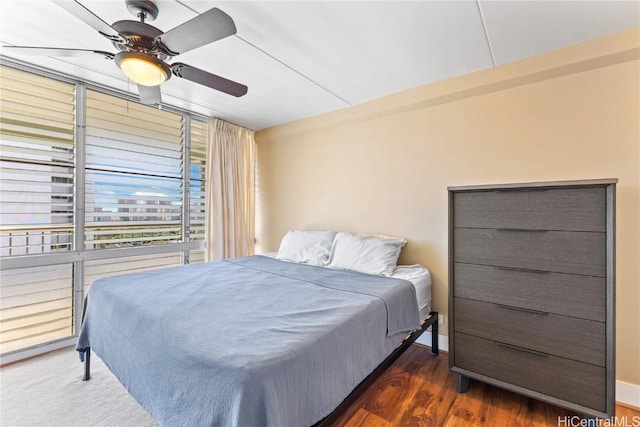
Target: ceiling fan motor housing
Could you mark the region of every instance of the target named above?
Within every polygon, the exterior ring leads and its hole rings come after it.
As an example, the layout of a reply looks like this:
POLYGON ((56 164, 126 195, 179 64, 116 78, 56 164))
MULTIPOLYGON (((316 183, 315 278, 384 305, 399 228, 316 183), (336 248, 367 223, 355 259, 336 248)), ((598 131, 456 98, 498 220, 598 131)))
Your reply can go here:
POLYGON ((164 61, 173 57, 167 53, 166 50, 157 45, 154 39, 159 36, 165 33, 154 26, 141 22, 128 20, 116 21, 112 26, 126 41, 124 44, 116 41, 113 42, 114 46, 119 50, 123 52, 129 52, 129 51, 146 53, 164 61))

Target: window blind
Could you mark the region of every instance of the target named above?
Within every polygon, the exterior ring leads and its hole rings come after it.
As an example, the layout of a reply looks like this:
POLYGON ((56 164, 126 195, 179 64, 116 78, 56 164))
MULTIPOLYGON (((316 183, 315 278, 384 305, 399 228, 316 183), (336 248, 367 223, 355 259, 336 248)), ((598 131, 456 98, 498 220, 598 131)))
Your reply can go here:
POLYGON ((205 202, 206 172, 207 122, 192 119, 191 124, 190 171, 190 189, 189 193, 190 215, 190 241, 205 241, 206 206, 205 202))
POLYGON ((183 121, 182 116, 94 91, 88 90, 86 106, 86 137, 85 246, 89 249, 160 244, 182 241, 183 121))
MULTIPOLYGON (((75 102, 75 86, 4 66, 0 66, 0 92, 2 96, 0 104, 0 253, 2 257, 62 252, 71 250, 73 241, 73 209, 75 102)), ((21 269, 3 270, 0 288, 0 354, 72 335, 72 265, 61 265, 21 269)))
POLYGON ((61 265, 4 270, 2 274, 0 301, 0 354, 58 339, 68 337, 73 334, 72 327, 73 284, 71 263, 61 265))
POLYGON ((0 91, 2 95, 0 112, 0 255, 7 256, 47 253, 72 250, 73 236, 73 205, 75 89, 72 85, 0 65, 0 91))
MULTIPOLYGON (((206 121, 192 119, 191 122, 190 142, 190 171, 189 210, 190 214, 189 241, 205 241, 206 211, 206 169, 207 151, 208 125, 206 121)), ((189 263, 193 264, 205 261, 205 249, 190 250, 189 263)))
POLYGON ((170 253, 155 254, 123 257, 118 258, 89 261, 85 262, 84 281, 84 288, 86 293, 95 280, 116 275, 140 272, 181 265, 181 253, 170 252, 170 253))

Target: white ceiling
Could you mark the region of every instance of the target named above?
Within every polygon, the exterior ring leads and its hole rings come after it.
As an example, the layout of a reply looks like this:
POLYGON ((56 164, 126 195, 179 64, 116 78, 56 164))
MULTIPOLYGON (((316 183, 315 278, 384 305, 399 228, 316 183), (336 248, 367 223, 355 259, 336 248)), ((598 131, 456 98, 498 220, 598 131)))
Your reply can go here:
MULTIPOLYGON (((151 24, 166 31, 213 7, 219 7, 233 18, 238 30, 237 34, 178 56, 174 59, 245 84, 249 87, 247 96, 236 98, 175 77, 162 84, 163 102, 209 116, 215 116, 256 130, 328 112, 428 83, 514 61, 609 34, 640 26, 640 2, 632 0, 568 1, 487 1, 483 0, 437 1, 253 1, 157 0, 161 14, 151 24)), ((48 0, 2 0, 0 4, 0 45, 15 45, 94 49, 115 52, 115 48, 93 29, 48 0)), ((121 90, 137 93, 136 85, 128 81, 114 63, 98 56, 86 58, 21 57, 1 51, 6 56, 121 90)), ((84 5, 108 23, 134 18, 126 9, 124 0, 80 0, 84 5)))

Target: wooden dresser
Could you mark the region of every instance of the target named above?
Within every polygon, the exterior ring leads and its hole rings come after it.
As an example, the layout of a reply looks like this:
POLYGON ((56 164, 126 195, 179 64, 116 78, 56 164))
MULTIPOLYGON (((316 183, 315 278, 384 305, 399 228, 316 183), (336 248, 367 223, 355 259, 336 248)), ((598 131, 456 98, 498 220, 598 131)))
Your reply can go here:
POLYGON ((451 370, 460 374, 460 392, 465 392, 471 378, 592 416, 612 417, 615 409, 615 300, 615 179, 540 183, 449 187, 449 357, 451 370))

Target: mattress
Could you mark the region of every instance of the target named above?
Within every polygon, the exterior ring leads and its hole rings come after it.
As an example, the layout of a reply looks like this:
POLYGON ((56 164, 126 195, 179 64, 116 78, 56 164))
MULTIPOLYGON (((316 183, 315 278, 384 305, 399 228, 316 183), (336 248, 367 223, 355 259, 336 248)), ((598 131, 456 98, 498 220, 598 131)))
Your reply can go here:
MULTIPOLYGON (((426 319, 431 311, 431 303, 432 299, 431 292, 432 284, 429 270, 420 264, 415 264, 413 265, 398 265, 391 277, 406 280, 414 285, 416 292, 416 299, 418 306, 421 320, 426 319)), ((271 252, 262 255, 268 257, 275 258, 277 252, 271 252)))
POLYGON ((416 264, 414 265, 401 265, 397 266, 392 277, 406 280, 412 283, 416 290, 416 298, 418 305, 421 320, 427 318, 431 310, 431 289, 432 285, 430 273, 428 269, 421 265, 416 264))

